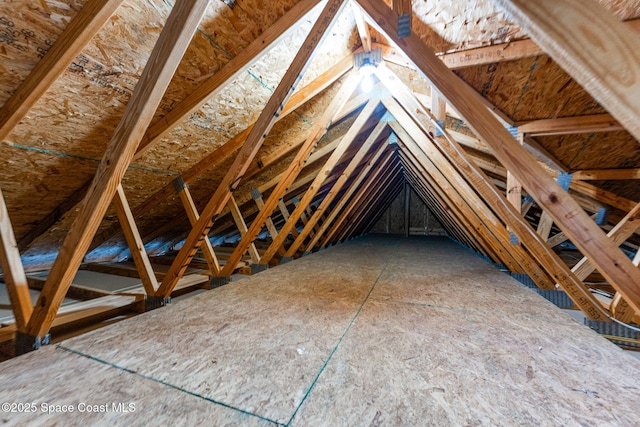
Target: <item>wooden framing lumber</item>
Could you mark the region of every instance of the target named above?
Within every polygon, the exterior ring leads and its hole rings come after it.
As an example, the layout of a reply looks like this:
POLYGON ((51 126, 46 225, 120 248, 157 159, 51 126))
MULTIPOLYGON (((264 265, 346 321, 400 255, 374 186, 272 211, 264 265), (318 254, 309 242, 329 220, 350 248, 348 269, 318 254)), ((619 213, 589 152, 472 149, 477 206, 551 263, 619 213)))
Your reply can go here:
POLYGON ((542 49, 611 113, 636 139, 640 141, 640 40, 636 33, 623 24, 601 4, 594 0, 567 0, 560 2, 552 0, 542 0, 534 2, 523 0, 496 0, 496 4, 504 8, 542 49))
POLYGON ((102 27, 123 2, 123 0, 88 0, 80 11, 75 15, 62 33, 47 52, 0 110, 0 141, 6 139, 16 126, 25 116, 31 108, 67 68, 86 45, 102 27))
POLYGON ((371 39, 370 32, 366 23, 363 16, 361 9, 353 2, 351 2, 351 7, 354 18, 362 44, 363 49, 365 52, 369 52, 372 50, 371 45, 371 39))
MULTIPOLYGON (((360 171, 345 193, 340 198, 336 204, 329 213, 322 223, 318 231, 313 236, 306 246, 305 251, 311 251, 316 245, 319 240, 324 236, 326 231, 334 222, 336 218, 351 197, 360 186, 371 170, 373 166, 383 155, 383 153, 388 152, 388 148, 383 145, 377 149, 376 153, 367 161, 365 166, 360 171)), ((389 153, 388 158, 391 153, 389 153)))
POLYGON ((355 189, 355 193, 350 200, 339 213, 339 217, 331 224, 329 224, 329 229, 320 235, 321 239, 320 247, 325 247, 336 240, 333 239, 337 232, 342 229, 345 225, 350 223, 351 213, 359 202, 367 192, 368 188, 373 180, 380 174, 384 173, 388 169, 393 169, 397 165, 393 158, 393 153, 390 153, 379 161, 379 163, 370 168, 360 185, 355 189))
POLYGON ((411 33, 411 25, 412 9, 411 0, 392 0, 392 7, 397 17, 398 38, 406 37, 406 36, 411 33))
MULTIPOLYGON (((187 185, 181 179, 173 184, 178 194, 186 213, 190 223, 192 226, 198 222, 200 216, 197 210, 197 208, 187 185)), ((219 261, 216 255, 210 240, 205 237, 201 249, 212 275, 217 275, 221 269, 219 261)))
MULTIPOLYGON (((513 268, 515 261, 512 257, 505 259, 505 248, 503 244, 501 249, 497 247, 495 236, 489 236, 482 225, 477 222, 477 218, 465 211, 463 198, 454 191, 447 191, 449 188, 442 188, 438 182, 416 158, 414 149, 402 153, 402 157, 407 170, 408 179, 415 188, 422 189, 432 195, 430 200, 437 200, 437 205, 445 206, 444 213, 450 228, 457 230, 459 235, 464 237, 459 241, 466 241, 470 247, 485 254, 496 264, 502 264, 509 268, 513 268)), ((404 139, 410 141, 410 136, 404 139)))
MULTIPOLYGON (((369 23, 378 28, 392 40, 401 47, 410 59, 459 113, 464 117, 471 128, 482 141, 492 149, 495 155, 505 167, 513 172, 532 197, 551 215, 554 221, 571 239, 584 255, 588 256, 615 289, 622 293, 634 310, 640 311, 640 289, 637 285, 640 281, 640 271, 604 234, 575 201, 551 178, 544 173, 533 158, 485 108, 480 96, 465 84, 415 35, 400 39, 394 35, 397 33, 392 11, 382 2, 377 0, 357 0, 369 17, 369 23)), ((615 117, 624 125, 623 117, 615 117)), ((639 48, 633 55, 640 55, 639 48)), ((635 122, 640 127, 640 119, 635 122)), ((637 39, 632 45, 640 43, 637 39)), ((579 4, 573 6, 580 9, 579 4)), ((640 103, 640 95, 636 99, 640 103)), ((550 1, 544 0, 545 5, 550 1)))
MULTIPOLYGON (((575 275, 571 273, 564 262, 546 244, 517 211, 494 186, 490 185, 486 175, 468 159, 463 149, 445 131, 445 137, 434 140, 439 148, 473 186, 487 203, 516 234, 521 242, 544 269, 548 272, 549 276, 557 280, 577 306, 581 308, 587 316, 593 319, 605 320, 608 314, 584 285, 575 275)), ((379 71, 379 76, 384 84, 394 87, 392 91, 410 111, 421 111, 424 115, 426 112, 404 86, 396 83, 400 80, 392 75, 385 76, 381 71, 389 71, 383 68, 379 71)))
MULTIPOLYGON (((228 207, 240 232, 241 236, 244 236, 247 232, 247 226, 238 205, 237 204, 232 194, 228 201, 228 207)), ((257 250, 255 245, 252 241, 248 247, 249 256, 254 264, 260 263, 260 255, 257 250)), ((227 261, 226 266, 230 265, 229 259, 227 261)), ((235 270, 235 265, 233 267, 235 270)))
MULTIPOLYGON (((280 176, 276 185, 269 196, 262 209, 253 221, 246 234, 239 243, 231 258, 225 273, 231 270, 231 264, 239 259, 239 255, 246 250, 249 244, 258 234, 288 188, 295 180, 306 164, 311 160, 309 155, 336 116, 343 108, 359 83, 360 77, 357 72, 352 71, 328 107, 309 133, 305 141, 288 167, 280 176)), ((280 240, 284 241, 289 233, 296 227, 287 228, 286 224, 291 220, 287 219, 284 225, 280 230, 273 242, 280 240)), ((260 263, 267 264, 270 260, 262 259, 260 263)))
POLYGON ((267 250, 262 256, 261 263, 268 263, 275 254, 278 247, 282 246, 285 237, 295 225, 303 212, 309 205, 325 179, 331 172, 347 149, 357 137, 369 121, 379 102, 371 100, 367 104, 344 136, 329 158, 322 167, 314 180, 303 196, 299 204, 291 214, 289 219, 283 226, 277 239, 273 241, 267 250))
POLYGON ((542 211, 538 225, 537 229, 537 233, 541 236, 542 239, 547 240, 549 239, 550 232, 553 225, 553 221, 551 217, 545 212, 547 211, 542 211))
POLYGON ((338 228, 333 242, 341 242, 353 235, 360 225, 366 216, 371 206, 376 204, 383 194, 387 194, 389 190, 403 181, 400 169, 396 167, 397 162, 392 161, 384 168, 374 174, 368 179, 367 184, 358 195, 351 203, 347 212, 346 221, 338 228))
MULTIPOLYGON (((278 231, 270 215, 266 220, 265 223, 267 230, 272 239, 275 239, 278 233, 278 231)), ((257 194, 252 194, 254 200, 259 211, 263 209, 265 204, 261 193, 256 189, 257 194)), ((283 199, 279 199, 278 206, 281 212, 286 212, 288 218, 288 212, 286 206, 282 200, 283 199)), ((284 255, 284 251, 280 251, 279 254, 284 255)))
MULTIPOLYGON (((282 119, 326 88, 352 68, 353 56, 349 55, 338 62, 312 82, 295 92, 288 101, 278 119, 282 119)), ((27 234, 20 240, 19 245, 20 250, 25 250, 33 241, 47 230, 61 218, 68 211, 78 204, 84 196, 91 182, 89 180, 58 206, 27 234)), ((247 129, 233 137, 222 146, 201 160, 181 175, 184 181, 188 183, 203 172, 221 161, 234 151, 240 148, 254 125, 250 125, 247 129)), ((140 205, 132 209, 135 217, 139 217, 164 201, 174 193, 173 185, 170 181, 168 184, 149 197, 140 205)), ((91 248, 95 248, 114 235, 120 229, 116 224, 95 238, 91 248)), ((160 126, 161 121, 153 126, 160 126)))
POLYGON ((386 126, 386 122, 379 122, 374 129, 357 152, 351 159, 347 167, 344 169, 327 194, 325 194, 320 204, 315 210, 300 234, 284 255, 292 257, 310 234, 313 229, 318 223, 342 188, 346 183, 372 147, 381 135, 386 126))
MULTIPOLYGON (((620 245, 630 237, 640 226, 640 202, 613 228, 607 235, 615 244, 620 245)), ((596 269, 587 257, 583 257, 571 270, 580 280, 584 280, 596 269)), ((622 321, 629 322, 634 314, 633 310, 629 307, 622 308, 624 298, 619 295, 616 299, 617 303, 611 305, 617 308, 617 312, 612 314, 622 321)))
POLYGON ((147 127, 187 47, 208 4, 208 0, 185 0, 180 2, 173 8, 165 26, 155 46, 129 103, 109 145, 85 198, 82 207, 72 225, 55 262, 26 329, 28 335, 35 337, 45 334, 49 329, 55 317, 56 313, 101 221, 134 154, 143 132, 147 127))
POLYGON ((182 275, 207 234, 214 221, 228 201, 232 193, 239 184, 241 179, 285 105, 305 71, 317 47, 325 37, 326 32, 332 25, 336 17, 344 6, 344 0, 328 0, 327 3, 276 89, 263 110, 230 168, 222 180, 214 194, 201 213, 201 217, 189 234, 183 247, 179 252, 169 270, 159 289, 159 295, 164 296, 169 295, 182 275))
POLYGON ((420 169, 420 176, 424 177, 428 174, 435 187, 449 198, 448 206, 454 206, 459 213, 458 219, 464 219, 469 222, 469 228, 475 230, 490 247, 497 256, 501 264, 505 264, 510 271, 521 273, 526 270, 531 276, 535 277, 536 283, 544 283, 544 275, 540 272, 534 272, 534 264, 529 261, 529 268, 526 267, 526 256, 521 246, 509 244, 509 237, 506 229, 489 209, 468 186, 448 162, 443 159, 430 143, 428 137, 424 134, 396 101, 386 99, 382 102, 398 121, 389 124, 399 137, 400 142, 412 156, 420 169))
POLYGON ((29 291, 29 287, 15 239, 15 237, 2 191, 0 188, 0 265, 4 278, 3 280, 6 286, 12 309, 18 328, 24 328, 29 320, 33 310, 33 305, 29 291))
POLYGON ((113 200, 122 229, 133 259, 137 269, 146 294, 152 296, 158 287, 158 282, 152 267, 134 219, 122 185, 118 185, 113 200))
POLYGON ((593 115, 539 120, 518 124, 520 132, 530 137, 557 135, 616 131, 624 129, 610 114, 597 114, 593 115))
POLYGON ((629 169, 599 169, 573 171, 572 175, 572 180, 625 180, 640 179, 640 168, 631 168, 629 169))

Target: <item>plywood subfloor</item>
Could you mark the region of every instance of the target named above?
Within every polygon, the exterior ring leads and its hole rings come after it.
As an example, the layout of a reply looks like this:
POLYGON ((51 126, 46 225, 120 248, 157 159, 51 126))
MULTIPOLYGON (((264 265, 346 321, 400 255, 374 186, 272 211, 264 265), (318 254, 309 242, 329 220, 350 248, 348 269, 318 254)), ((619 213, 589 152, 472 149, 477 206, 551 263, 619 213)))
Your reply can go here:
POLYGON ((107 404, 110 410, 104 413, 0 414, 0 419, 16 425, 33 424, 178 425, 247 425, 276 424, 302 426, 331 425, 637 425, 640 413, 640 362, 581 325, 542 298, 446 238, 416 237, 411 239, 371 236, 311 255, 251 277, 15 359, 0 365, 0 400, 54 404, 107 404), (134 403, 135 412, 117 412, 110 406, 112 402, 134 403))

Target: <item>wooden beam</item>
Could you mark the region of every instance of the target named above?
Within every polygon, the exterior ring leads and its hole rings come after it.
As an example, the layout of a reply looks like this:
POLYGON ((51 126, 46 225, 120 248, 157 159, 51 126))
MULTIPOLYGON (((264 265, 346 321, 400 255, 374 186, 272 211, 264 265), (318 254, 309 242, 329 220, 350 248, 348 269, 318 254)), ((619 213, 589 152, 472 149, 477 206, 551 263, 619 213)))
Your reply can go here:
MULTIPOLYGON (((240 232, 241 236, 244 236, 247 232, 247 227, 240 210, 233 196, 229 197, 228 205, 229 209, 240 232)), ((255 245, 252 241, 248 247, 248 251, 251 259, 254 264, 260 263, 260 255, 257 250, 255 245)), ((228 259, 225 268, 231 264, 228 259)), ((235 265, 231 268, 235 269, 235 265)))
POLYGON ((632 168, 628 169, 598 169, 574 171, 572 174, 572 180, 627 180, 640 179, 640 168, 632 168))
MULTIPOLYGON (((182 203, 191 226, 192 226, 198 222, 200 216, 194 201, 187 185, 184 181, 176 179, 174 182, 174 186, 182 203)), ((206 237, 201 248, 209 269, 213 275, 217 275, 221 269, 219 261, 216 255, 210 240, 206 237)))
POLYGON ((142 135, 151 120, 174 73, 208 5, 208 0, 185 0, 180 2, 173 8, 165 26, 156 44, 119 124, 116 129, 76 218, 72 224, 52 269, 27 327, 26 334, 37 338, 48 331, 55 317, 56 313, 101 221, 132 158, 142 135))
MULTIPOLYGON (((295 157, 285 171, 281 174, 275 187, 269 196, 263 208, 253 221, 246 235, 242 238, 230 259, 229 265, 239 260, 239 255, 246 250, 250 242, 254 240, 271 214, 289 187, 295 180, 304 167, 310 160, 309 155, 339 112, 341 111, 349 98, 355 90, 361 78, 357 72, 352 71, 336 95, 318 121, 314 125, 295 157)), ((278 240, 284 241, 288 235, 295 227, 286 228, 287 220, 272 243, 278 240)), ((225 268, 224 273, 228 274, 232 267, 225 268)), ((261 264, 267 264, 269 260, 262 259, 261 264)))
POLYGON ((344 0, 329 0, 276 89, 266 105, 229 170, 220 183, 214 194, 201 213, 200 219, 189 234, 182 249, 178 253, 174 262, 169 269, 159 289, 161 296, 169 295, 189 264, 215 220, 231 196, 231 192, 236 189, 249 165, 255 156, 283 108, 305 71, 317 47, 324 39, 327 31, 332 25, 336 17, 344 6, 344 0))
POLYGON ((540 237, 546 241, 549 237, 551 229, 553 225, 553 219, 548 215, 546 211, 543 210, 541 214, 537 229, 537 233, 541 236, 540 237))
POLYGON ((147 295, 153 296, 158 287, 158 283, 150 261, 141 238, 123 189, 122 185, 118 185, 113 200, 122 229, 133 259, 138 271, 142 284, 147 295))
MULTIPOLYGON (((613 244, 575 201, 551 178, 539 167, 533 156, 520 146, 504 127, 486 109, 480 96, 465 84, 435 56, 432 50, 414 35, 401 39, 395 36, 397 32, 392 12, 383 2, 376 0, 357 0, 370 18, 369 23, 377 27, 404 50, 406 54, 455 109, 465 118, 470 127, 493 152, 503 165, 513 172, 532 197, 551 215, 554 221, 571 239, 574 244, 597 265, 598 269, 625 298, 636 311, 640 311, 640 289, 637 285, 640 281, 640 272, 620 250, 617 246, 613 244)), ((581 8, 577 2, 574 7, 581 8)), ((640 120, 635 121, 640 127, 640 120)), ((640 103, 640 95, 636 99, 640 103)), ((620 117, 616 117, 624 124, 620 117)), ((567 3, 576 3, 572 0, 567 3)), ((542 2, 548 4, 548 0, 542 2)))
POLYGON ((391 153, 375 167, 370 169, 369 173, 361 184, 356 190, 355 194, 345 206, 339 217, 331 227, 323 234, 320 246, 325 247, 339 240, 339 232, 344 229, 346 225, 351 224, 352 212, 356 211, 362 200, 366 199, 366 195, 369 194, 369 189, 379 176, 383 175, 389 170, 395 168, 396 163, 391 153))
POLYGON ((365 21, 360 8, 356 4, 352 2, 351 7, 356 24, 358 31, 362 44, 363 49, 366 53, 371 51, 371 38, 369 29, 365 21))
POLYGON ((0 141, 5 140, 33 106, 67 68, 92 38, 103 26, 124 0, 88 0, 67 26, 51 47, 0 110, 0 141))
MULTIPOLYGON (((352 55, 348 55, 306 86, 295 92, 288 101, 278 119, 280 120, 321 92, 352 68, 352 55)), ((26 235, 20 240, 19 245, 20 250, 24 250, 38 237, 51 227, 68 211, 77 205, 81 201, 90 185, 91 181, 88 181, 51 212, 42 220, 26 235)), ((209 168, 217 164, 234 151, 240 148, 247 137, 253 125, 232 138, 226 143, 194 165, 188 170, 182 173, 182 177, 185 182, 189 182, 209 168)), ((140 205, 133 209, 134 216, 137 218, 161 203, 174 194, 173 185, 170 181, 167 185, 149 197, 140 205)), ((114 235, 120 229, 116 224, 97 236, 91 248, 95 248, 114 235)), ((160 129, 161 125, 166 126, 170 117, 165 117, 152 126, 154 134, 165 131, 160 129)), ((147 146, 149 146, 163 136, 159 136, 152 141, 146 136, 147 146)), ((146 130, 148 135, 151 130, 146 130)))
POLYGON ((255 63, 302 23, 306 21, 307 16, 320 2, 320 0, 302 0, 294 5, 291 9, 263 32, 244 49, 209 78, 205 80, 192 92, 185 98, 175 105, 173 109, 161 118, 148 129, 136 154, 136 158, 140 157, 152 146, 161 139, 177 125, 197 110, 255 63))
MULTIPOLYGON (((266 228, 272 240, 276 238, 278 234, 278 231, 270 215, 265 221, 266 228)), ((252 197, 255 202, 257 206, 259 211, 263 210, 265 205, 262 194, 259 190, 255 189, 252 193, 252 197)), ((288 212, 284 203, 281 198, 280 200, 279 198, 278 205, 282 211, 282 206, 284 207, 284 211, 281 212, 286 212, 288 218, 288 212)), ((280 255, 284 255, 284 250, 280 250, 279 253, 280 255)))
POLYGON ((570 117, 562 118, 536 120, 530 122, 518 123, 519 132, 531 137, 570 134, 617 131, 624 129, 610 114, 597 114, 595 115, 570 117))
MULTIPOLYGON (((578 307, 582 309, 589 318, 605 320, 608 314, 579 279, 569 271, 565 263, 545 243, 496 187, 489 184, 488 178, 467 156, 464 150, 445 132, 445 137, 433 140, 440 149, 486 202, 516 234, 521 242, 544 269, 548 272, 550 277, 555 278, 561 285, 578 307)), ((389 70, 382 68, 379 75, 383 83, 394 89, 391 90, 410 111, 419 111, 427 115, 425 110, 411 95, 404 85, 399 84, 400 80, 392 74, 386 76, 381 72, 389 70)))
POLYGON ((523 248, 518 245, 510 245, 509 235, 504 227, 489 208, 473 191, 463 179, 434 147, 427 136, 395 100, 383 99, 384 105, 398 121, 389 123, 395 133, 400 137, 400 142, 415 159, 420 169, 420 175, 426 178, 426 173, 439 189, 448 195, 449 205, 455 206, 460 213, 459 217, 464 217, 470 224, 469 228, 473 229, 488 243, 499 258, 500 263, 506 265, 510 271, 521 273, 525 271, 535 278, 536 283, 544 283, 546 278, 543 273, 536 271, 536 266, 531 262, 527 260, 523 248))
MULTIPOLYGON (((628 212, 622 220, 618 222, 614 228, 610 230, 607 235, 616 245, 620 245, 630 237, 640 226, 640 202, 632 210, 628 212)), ((623 296, 618 296, 615 303, 612 303, 612 308, 615 307, 617 311, 612 310, 612 314, 622 321, 629 322, 634 314, 633 310, 624 300, 623 296)), ((583 257, 571 270, 580 280, 584 280, 596 269, 587 257, 583 257)))
MULTIPOLYGON (((370 158, 364 168, 362 168, 355 180, 351 184, 346 192, 342 196, 336 205, 325 219, 318 230, 307 245, 305 249, 307 251, 313 250, 319 240, 324 237, 329 227, 333 225, 341 211, 353 195, 360 187, 362 183, 367 177, 375 164, 381 158, 385 152, 388 153, 386 157, 387 158, 391 157, 391 153, 386 146, 380 146, 375 155, 370 158)), ((382 163, 383 163, 387 160, 383 159, 382 163)))
POLYGON ((534 2, 523 0, 496 0, 497 4, 505 9, 537 44, 557 63, 582 86, 628 130, 636 139, 640 141, 640 40, 636 33, 623 24, 609 11, 595 0, 567 0, 560 2, 553 0, 541 0, 534 2))
POLYGON ((17 326, 21 329, 25 327, 28 322, 33 310, 33 305, 29 291, 29 287, 15 239, 15 237, 1 189, 0 190, 0 264, 11 305, 17 326))
POLYGON ((292 257, 296 252, 327 210, 334 199, 350 177, 363 160, 363 159, 382 133, 386 126, 386 122, 379 122, 372 132, 367 138, 356 154, 351 159, 347 167, 342 172, 329 191, 324 197, 322 201, 308 221, 301 233, 284 255, 292 257))
POLYGON ((378 101, 369 101, 347 132, 342 138, 340 142, 329 158, 325 163, 312 183, 303 196, 299 204, 291 214, 289 219, 283 226, 277 239, 273 241, 267 250, 262 256, 261 263, 268 263, 275 254, 278 248, 283 245, 285 237, 295 225, 303 212, 309 205, 325 179, 326 179, 347 149, 351 145, 370 119, 378 104, 378 101))
POLYGON ((402 38, 408 36, 411 32, 411 25, 412 9, 411 0, 392 0, 392 7, 397 17, 398 37, 402 38))

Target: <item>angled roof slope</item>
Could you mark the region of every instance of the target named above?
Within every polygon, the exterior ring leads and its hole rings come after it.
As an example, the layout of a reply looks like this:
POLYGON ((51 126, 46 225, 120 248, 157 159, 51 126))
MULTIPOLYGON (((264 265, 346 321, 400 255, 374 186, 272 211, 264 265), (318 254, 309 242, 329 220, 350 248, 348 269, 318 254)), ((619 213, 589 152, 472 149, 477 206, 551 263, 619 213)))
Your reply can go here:
POLYGON ((636 49, 640 10, 627 2, 603 1, 565 10, 547 1, 529 7, 520 1, 418 2, 412 5, 411 36, 399 37, 398 14, 382 1, 189 1, 90 0, 69 2, 19 2, 0 5, 1 62, 0 93, 0 186, 8 214, 3 216, 3 240, 14 234, 22 260, 7 239, 2 268, 14 302, 18 327, 32 337, 46 333, 80 263, 135 259, 144 277, 146 257, 178 250, 175 260, 160 284, 147 270, 146 294, 162 297, 170 295, 201 246, 211 275, 227 276, 242 265, 272 263, 367 232, 407 181, 454 238, 516 273, 526 274, 542 289, 562 288, 590 318, 629 321, 640 311, 637 228, 640 160, 637 138, 638 92, 633 73, 640 70, 636 49), (24 291, 23 270, 52 269, 34 314, 24 291), (612 299, 597 301, 586 280, 596 267, 608 284, 612 299), (552 248, 568 240, 586 257, 576 266, 566 264, 552 248), (372 91, 366 93, 361 86, 363 61, 375 62, 372 91), (235 248, 223 256, 214 248, 224 243, 235 248))

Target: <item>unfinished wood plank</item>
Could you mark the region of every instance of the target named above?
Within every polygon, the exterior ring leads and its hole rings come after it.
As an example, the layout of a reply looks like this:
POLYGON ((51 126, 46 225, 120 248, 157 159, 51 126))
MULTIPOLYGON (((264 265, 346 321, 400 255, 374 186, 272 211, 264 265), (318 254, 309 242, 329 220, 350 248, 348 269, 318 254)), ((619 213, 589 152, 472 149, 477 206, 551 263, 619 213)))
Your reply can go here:
POLYGON ((320 204, 309 219, 303 230, 286 252, 286 256, 293 256, 316 225, 327 210, 339 192, 360 164, 371 148, 381 135, 386 126, 386 122, 379 122, 360 148, 354 157, 352 157, 349 163, 335 182, 327 194, 325 194, 320 204))
POLYGON ((396 166, 391 153, 373 167, 369 168, 369 173, 365 176, 361 185, 357 188, 355 193, 346 205, 340 215, 322 236, 321 247, 325 247, 335 242, 339 239, 333 237, 347 225, 351 223, 352 213, 356 208, 368 192, 368 188, 371 186, 373 181, 381 174, 385 174, 390 170, 396 166))
POLYGON ((572 172, 572 179, 577 180, 625 180, 640 179, 640 168, 630 168, 628 169, 603 169, 581 170, 572 172))
POLYGON ((371 52, 371 39, 370 32, 362 14, 361 10, 356 4, 352 2, 351 5, 352 12, 354 17, 364 52, 371 52))
POLYGON ((147 128, 178 65, 208 5, 207 0, 186 0, 176 4, 172 11, 154 48, 120 123, 116 129, 90 188, 86 195, 81 209, 72 225, 53 266, 37 305, 27 327, 26 333, 34 337, 41 336, 47 332, 79 266, 128 166, 132 159, 143 132, 147 128))
MULTIPOLYGON (((174 181, 174 185, 178 191, 178 194, 185 210, 191 225, 196 224, 199 219, 199 215, 197 208, 186 183, 180 178, 179 181, 174 181)), ((219 273, 221 267, 210 240, 206 237, 201 248, 209 269, 214 275, 219 273)))
POLYGON ((150 261, 141 238, 123 189, 122 185, 118 185, 113 201, 116 207, 117 214, 126 240, 144 288, 147 294, 151 296, 155 294, 155 292, 158 287, 158 283, 150 261))
POLYGON ((347 149, 366 125, 378 104, 378 101, 370 100, 358 116, 329 158, 322 167, 314 180, 303 196, 299 204, 291 214, 289 219, 283 226, 277 239, 273 241, 267 250, 262 256, 261 262, 265 263, 269 262, 276 252, 278 247, 282 245, 286 236, 295 225, 303 212, 310 204, 326 178, 331 172, 347 149))
MULTIPOLYGON (((379 28, 405 51, 407 55, 437 88, 450 104, 461 114, 472 129, 491 149, 503 165, 513 172, 532 197, 551 215, 555 223, 570 236, 573 243, 598 266, 598 268, 615 288, 622 293, 635 310, 639 311, 640 307, 640 272, 613 243, 604 234, 575 201, 551 178, 538 166, 533 156, 520 146, 504 127, 486 109, 480 96, 465 84, 437 58, 431 49, 424 45, 418 37, 413 35, 402 39, 397 38, 393 12, 383 3, 371 0, 357 0, 370 18, 369 23, 379 28)), ((634 54, 640 55, 640 47, 634 54)), ((637 125, 640 126, 640 120, 636 120, 637 125)), ((640 103, 640 95, 636 98, 640 103)), ((623 123, 621 117, 616 117, 623 123)))
POLYGON ((161 285, 159 291, 161 296, 169 295, 177 282, 182 275, 210 229, 214 221, 228 201, 232 193, 239 184, 245 172, 280 114, 306 69, 317 47, 324 40, 326 32, 333 24, 334 20, 344 6, 344 0, 329 0, 273 94, 270 98, 236 157, 228 172, 224 177, 213 195, 201 213, 201 217, 188 236, 182 249, 180 250, 161 285))
MULTIPOLYGON (((271 238, 274 239, 277 237, 278 231, 270 215, 265 221, 265 225, 271 238)), ((252 197, 260 211, 264 208, 265 204, 262 195, 259 190, 255 189, 252 192, 252 197)), ((281 198, 278 203, 284 206, 284 211, 282 212, 287 212, 288 217, 288 211, 286 210, 286 206, 281 198)), ((284 250, 279 250, 279 255, 284 255, 284 250)), ((279 208, 282 209, 282 207, 279 208)))
MULTIPOLYGON (((310 251, 315 247, 318 241, 322 238, 329 227, 332 226, 337 219, 338 215, 365 179, 378 159, 382 158, 384 153, 388 152, 387 158, 392 154, 387 151, 388 147, 382 146, 377 149, 375 154, 368 160, 365 166, 360 171, 355 179, 351 184, 347 190, 338 201, 324 220, 319 229, 313 236, 310 241, 306 246, 305 250, 310 251)), ((383 158, 383 164, 386 160, 383 158)))
MULTIPOLYGON (((228 207, 240 232, 241 236, 244 236, 247 232, 247 227, 241 212, 233 196, 230 196, 228 203, 228 207)), ((248 251, 251 258, 252 262, 256 264, 260 262, 260 255, 257 250, 253 242, 251 242, 248 247, 248 251)), ((230 264, 228 258, 225 267, 230 264)))
MULTIPOLYGON (((246 234, 239 243, 236 250, 232 256, 230 264, 239 259, 239 254, 245 251, 247 246, 261 230, 267 218, 273 211, 289 187, 295 180, 309 159, 309 155, 335 117, 342 109, 355 90, 361 79, 357 72, 352 71, 330 104, 308 134, 307 138, 290 164, 282 174, 262 209, 253 221, 246 234)), ((293 231, 294 226, 286 227, 291 219, 289 219, 281 229, 277 237, 272 242, 279 240, 284 241, 289 233, 293 231)), ((267 264, 269 260, 261 259, 261 264, 267 264)), ((230 266, 224 273, 230 273, 230 266)))
POLYGON ((552 0, 544 0, 533 2, 522 0, 496 0, 496 4, 504 8, 539 46, 570 75, 591 94, 638 140, 640 140, 640 40, 636 33, 623 24, 601 4, 594 0, 570 0, 559 2, 552 0))
POLYGON ((543 211, 540 218, 537 229, 537 232, 543 240, 548 240, 553 222, 552 218, 544 211, 543 211))
POLYGON ((595 114, 597 115, 582 116, 539 120, 518 124, 520 132, 532 137, 569 134, 618 131, 623 129, 621 125, 609 114, 595 114))
POLYGON ((33 305, 29 291, 29 287, 15 239, 15 237, 2 191, 0 188, 0 264, 11 305, 13 313, 19 328, 24 328, 28 322, 33 310, 33 305))
POLYGON ((45 55, 36 65, 32 71, 6 102, 0 110, 0 141, 6 139, 16 126, 24 117, 32 107, 66 69, 87 44, 100 30, 107 21, 123 2, 123 0, 88 0, 67 26, 45 55))
MULTIPOLYGON (((445 138, 439 138, 434 141, 440 149, 495 211, 516 234, 532 255, 544 269, 548 272, 550 277, 557 279, 571 298, 590 318, 603 320, 607 319, 608 314, 584 285, 567 267, 565 263, 546 244, 524 219, 494 186, 490 185, 487 177, 467 156, 466 152, 445 131, 445 138)), ((408 106, 410 111, 419 111, 428 116, 426 109, 421 106, 404 85, 398 84, 400 80, 385 68, 381 68, 379 74, 382 81, 391 88, 396 97, 401 99, 404 105, 408 106)), ((422 122, 417 120, 418 125, 422 122)))

